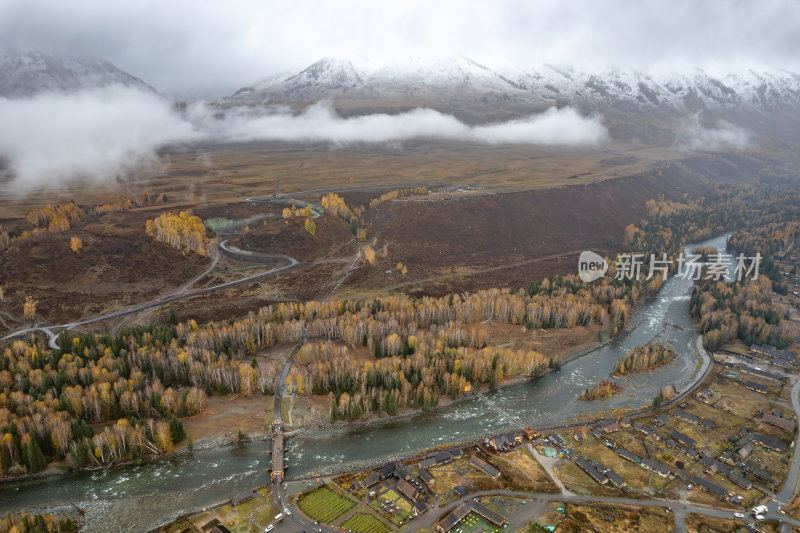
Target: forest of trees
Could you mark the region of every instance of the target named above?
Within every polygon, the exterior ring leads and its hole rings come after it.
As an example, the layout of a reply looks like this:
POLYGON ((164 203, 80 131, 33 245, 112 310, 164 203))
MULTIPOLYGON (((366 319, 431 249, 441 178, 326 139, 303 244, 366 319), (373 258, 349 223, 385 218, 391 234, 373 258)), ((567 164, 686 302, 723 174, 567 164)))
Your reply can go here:
POLYGON ((168 244, 176 249, 190 251, 203 255, 207 254, 206 229, 201 219, 185 210, 178 213, 166 213, 146 222, 146 232, 160 241, 168 244))
POLYGON ((628 352, 619 360, 615 363, 612 374, 620 376, 633 373, 645 372, 669 363, 676 357, 676 353, 672 348, 659 343, 654 343, 646 345, 641 345, 628 352))
POLYGON ((86 217, 85 211, 73 202, 66 204, 57 204, 51 205, 29 212, 26 218, 27 222, 32 226, 36 228, 47 228, 48 231, 55 232, 62 232, 70 229, 71 225, 79 222, 86 217))
POLYGON ((528 290, 498 289, 440 298, 414 298, 400 295, 365 301, 338 301, 273 304, 242 319, 199 326, 193 321, 167 327, 132 328, 114 336, 90 334, 58 337, 60 350, 49 350, 44 338, 10 342, 0 357, 0 426, 3 436, 1 473, 15 475, 39 471, 51 460, 64 460, 73 467, 107 464, 170 451, 178 438, 172 419, 201 413, 209 393, 272 394, 280 369, 277 362, 253 364, 252 354, 273 344, 300 342, 306 329, 314 340, 302 349, 288 380, 290 390, 332 395, 333 417, 354 418, 376 414, 393 414, 398 408, 436 405, 440 397, 457 395, 467 383, 492 385, 509 376, 541 376, 551 365, 540 353, 486 347, 486 335, 478 323, 488 320, 531 327, 567 327, 614 321, 613 313, 625 313, 626 306, 620 303, 629 290, 616 282, 587 286, 571 276, 538 282, 528 290), (363 363, 351 357, 351 349, 366 346, 375 359, 363 363))
POLYGON ((699 321, 699 326, 704 335, 704 342, 707 348, 714 350, 728 342, 738 338, 748 345, 769 343, 783 349, 791 345, 793 337, 787 324, 783 321, 782 309, 774 303, 772 283, 766 276, 760 276, 758 280, 731 283, 723 281, 701 280, 695 285, 690 302, 690 314, 699 321))
POLYGON ((296 205, 292 204, 293 205, 285 207, 282 211, 282 218, 286 220, 293 217, 303 217, 310 218, 313 213, 313 207, 309 204, 302 208, 298 209, 296 205))
POLYGON ((763 255, 759 279, 732 283, 707 279, 705 271, 694 288, 690 304, 690 313, 699 322, 706 346, 711 350, 737 338, 748 344, 767 343, 786 348, 793 340, 782 320, 782 308, 773 301, 772 292, 784 290, 774 256, 784 251, 795 238, 800 220, 800 191, 790 182, 776 181, 754 185, 721 185, 717 194, 684 203, 666 202, 661 199, 647 202, 653 217, 628 231, 633 249, 668 249, 673 259, 685 243, 710 237, 728 231, 734 231, 727 246, 730 253, 751 256, 758 252, 763 255))
POLYGON ((735 254, 743 253, 747 256, 754 256, 757 252, 764 256, 781 257, 783 253, 795 240, 800 229, 800 221, 790 222, 770 223, 733 233, 728 240, 728 249, 735 254))
POLYGON ((403 341, 395 333, 386 338, 383 348, 377 341, 373 345, 375 360, 364 361, 355 359, 345 346, 328 343, 305 344, 301 349, 297 359, 304 364, 293 367, 287 380, 287 389, 319 395, 329 394, 331 401, 331 420, 362 418, 370 415, 395 414, 399 407, 421 408, 435 406, 441 397, 457 398, 468 383, 494 385, 504 378, 522 375, 532 377, 544 375, 550 365, 549 360, 537 352, 484 347, 479 349, 465 347, 447 348, 447 331, 437 334, 426 332, 420 337, 411 335, 403 341))
POLYGON ((784 222, 780 223, 772 223, 736 232, 729 237, 727 245, 730 253, 737 255, 741 253, 750 258, 760 253, 762 258, 758 274, 768 277, 773 283, 773 290, 779 294, 785 294, 789 288, 784 282, 777 262, 794 243, 800 229, 800 222, 784 222))
POLYGON ((51 460, 63 461, 75 468, 137 459, 150 454, 168 452, 185 436, 178 418, 198 414, 205 407, 206 393, 202 388, 189 387, 171 388, 169 376, 138 364, 142 351, 137 352, 140 343, 162 344, 174 338, 174 330, 150 328, 125 331, 115 338, 88 334, 73 338, 61 336, 61 350, 49 350, 40 342, 13 341, 4 351, 0 363, 0 475, 11 476, 40 472, 51 460), (167 384, 162 384, 159 374, 167 384))
POLYGON ((351 233, 361 242, 365 242, 367 238, 367 231, 364 217, 366 209, 362 206, 352 207, 340 196, 334 193, 325 194, 321 199, 321 204, 325 210, 343 219, 349 225, 351 233))
POLYGON ((670 259, 674 259, 687 243, 698 241, 727 232, 739 232, 772 224, 784 227, 800 220, 800 193, 792 182, 775 181, 770 183, 739 185, 719 185, 714 194, 694 200, 684 198, 683 202, 666 201, 662 197, 646 202, 652 217, 640 222, 639 227, 632 225, 626 228, 626 241, 632 251, 668 253, 670 259))
POLYGON ((16 515, 10 515, 0 518, 0 533, 46 533, 67 532, 77 530, 76 525, 72 519, 68 517, 64 518, 59 518, 52 514, 31 514, 24 511, 16 515))

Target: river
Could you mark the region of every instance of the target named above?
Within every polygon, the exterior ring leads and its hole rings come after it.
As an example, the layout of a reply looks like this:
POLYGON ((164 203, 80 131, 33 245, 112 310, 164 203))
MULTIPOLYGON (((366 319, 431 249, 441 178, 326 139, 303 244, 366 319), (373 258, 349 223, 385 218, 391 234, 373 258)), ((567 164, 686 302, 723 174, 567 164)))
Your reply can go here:
MULTIPOLYGON (((577 417, 615 408, 639 408, 649 405, 664 385, 673 384, 678 392, 693 384, 699 359, 695 345, 696 331, 687 312, 693 281, 672 276, 652 300, 639 306, 629 321, 629 332, 584 356, 564 364, 560 370, 538 379, 518 383, 487 394, 490 399, 518 419, 534 427, 544 427, 568 423, 577 417), (585 388, 609 375, 615 362, 628 350, 657 338, 671 344, 680 356, 671 364, 644 375, 627 377, 622 394, 603 402, 578 402, 575 397, 585 388)), ((5 484, 0 488, 0 514, 13 513, 21 510, 70 511, 71 503, 86 511, 84 532, 144 531, 181 514, 225 500, 237 492, 268 483, 270 456, 268 443, 259 440, 244 447, 223 447, 162 459, 143 465, 112 468, 104 472, 80 472, 19 483, 5 484)), ((400 421, 330 430, 317 434, 303 433, 288 440, 288 477, 297 477, 412 453, 437 445, 471 439, 512 428, 511 424, 479 399, 471 399, 400 421)), ((724 251, 726 237, 721 236, 687 248, 708 244, 724 251)))

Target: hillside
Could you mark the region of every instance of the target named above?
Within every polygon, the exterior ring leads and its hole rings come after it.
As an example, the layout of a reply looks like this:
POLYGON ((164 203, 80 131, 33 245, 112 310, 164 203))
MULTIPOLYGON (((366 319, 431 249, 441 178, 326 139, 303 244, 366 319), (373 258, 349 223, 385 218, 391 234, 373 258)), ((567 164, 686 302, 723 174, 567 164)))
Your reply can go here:
POLYGON ((50 51, 31 51, 9 50, 0 55, 0 97, 13 98, 23 98, 46 92, 69 92, 113 85, 133 87, 155 92, 150 85, 102 59, 91 57, 60 54, 50 51))

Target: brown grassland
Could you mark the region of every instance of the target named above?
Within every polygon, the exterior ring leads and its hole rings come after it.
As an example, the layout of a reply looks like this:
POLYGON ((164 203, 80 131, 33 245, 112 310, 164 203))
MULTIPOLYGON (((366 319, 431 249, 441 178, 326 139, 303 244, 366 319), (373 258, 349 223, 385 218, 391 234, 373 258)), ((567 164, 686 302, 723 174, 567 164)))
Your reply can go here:
MULTIPOLYGON (((305 299, 323 297, 339 280, 357 252, 355 239, 341 219, 326 215, 317 220, 317 236, 304 232, 302 217, 281 223, 279 206, 243 201, 247 197, 272 195, 278 183, 281 193, 318 202, 325 189, 335 188, 351 202, 365 204, 385 191, 415 183, 482 187, 486 192, 476 195, 447 192, 420 198, 385 202, 366 212, 368 241, 378 250, 376 265, 357 268, 336 291, 342 298, 367 297, 394 292, 434 295, 499 286, 525 287, 532 279, 572 271, 577 254, 587 248, 609 256, 621 247, 623 227, 646 216, 645 201, 660 194, 672 199, 703 194, 711 187, 704 177, 731 177, 730 169, 749 162, 733 156, 690 155, 667 149, 548 148, 524 146, 488 146, 467 143, 409 142, 401 150, 389 147, 354 147, 333 150, 326 146, 297 147, 278 143, 225 145, 165 153, 162 172, 111 185, 46 191, 39 194, 5 191, 0 196, 1 224, 11 231, 22 227, 27 211, 70 198, 87 207, 125 198, 138 198, 146 188, 154 198, 166 194, 166 202, 110 213, 82 221, 64 233, 35 237, 0 253, 0 283, 5 293, 0 308, 0 328, 6 332, 22 326, 21 309, 26 295, 39 300, 39 320, 45 323, 58 323, 91 316, 168 294, 209 266, 211 258, 176 251, 144 234, 145 221, 167 211, 189 210, 204 219, 219 217, 242 219, 264 215, 231 244, 260 251, 286 253, 302 261, 325 261, 282 276, 173 304, 180 320, 188 309, 201 320, 244 314, 274 299, 305 299), (81 238, 85 247, 77 253, 68 249, 71 236, 81 238), (394 267, 399 261, 408 267, 405 276, 394 267)), ((223 259, 210 274, 192 287, 203 287, 252 273, 246 264, 223 259)), ((169 314, 163 309, 147 316, 159 320, 169 314)))

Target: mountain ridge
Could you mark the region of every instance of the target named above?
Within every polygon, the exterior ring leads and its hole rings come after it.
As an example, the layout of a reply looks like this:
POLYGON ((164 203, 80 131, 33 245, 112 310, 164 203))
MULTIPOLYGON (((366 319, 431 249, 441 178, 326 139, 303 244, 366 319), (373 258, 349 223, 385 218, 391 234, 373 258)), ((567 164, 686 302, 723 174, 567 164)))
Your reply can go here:
POLYGON ((501 94, 514 98, 578 102, 604 101, 608 103, 626 103, 647 107, 667 106, 682 111, 693 111, 720 106, 749 106, 762 109, 774 109, 783 106, 800 107, 800 75, 778 69, 758 71, 745 69, 720 76, 714 76, 699 68, 668 74, 650 74, 632 69, 611 69, 590 73, 546 65, 524 68, 507 66, 494 68, 465 57, 457 57, 382 63, 327 57, 320 59, 293 75, 273 78, 238 91, 221 101, 242 104, 300 102, 335 98, 349 93, 370 96, 401 94, 408 96, 427 96, 427 92, 438 89, 478 95, 501 94))
POLYGON ((113 85, 119 85, 136 88, 158 94, 157 90, 144 81, 130 74, 101 58, 83 55, 65 54, 47 50, 26 50, 10 49, 0 53, 0 97, 13 98, 25 98, 48 92, 68 93, 113 85))

